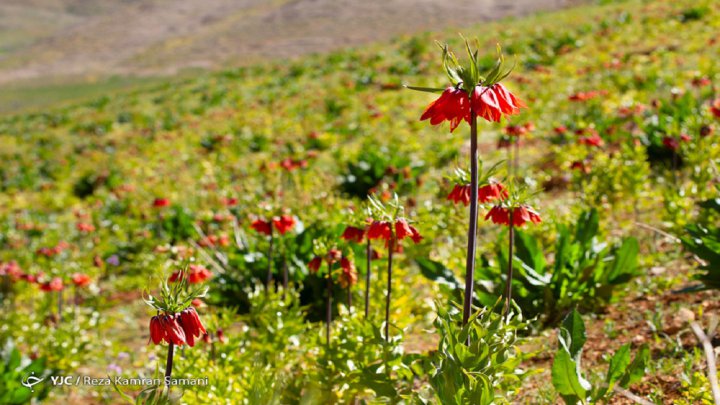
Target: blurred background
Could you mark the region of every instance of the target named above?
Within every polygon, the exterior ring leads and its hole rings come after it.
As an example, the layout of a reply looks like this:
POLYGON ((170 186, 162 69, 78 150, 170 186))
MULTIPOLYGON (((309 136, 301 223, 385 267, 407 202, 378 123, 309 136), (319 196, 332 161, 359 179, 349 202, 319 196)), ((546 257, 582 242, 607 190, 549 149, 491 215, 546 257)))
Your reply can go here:
POLYGON ((287 58, 388 39, 398 35, 451 27, 460 27, 494 19, 566 7, 581 0, 368 0, 41 0, 1 0, 0 5, 0 113, 15 112, 47 106, 58 102, 100 95, 110 90, 132 88, 171 76, 186 75, 198 70, 249 64, 270 59, 287 58))

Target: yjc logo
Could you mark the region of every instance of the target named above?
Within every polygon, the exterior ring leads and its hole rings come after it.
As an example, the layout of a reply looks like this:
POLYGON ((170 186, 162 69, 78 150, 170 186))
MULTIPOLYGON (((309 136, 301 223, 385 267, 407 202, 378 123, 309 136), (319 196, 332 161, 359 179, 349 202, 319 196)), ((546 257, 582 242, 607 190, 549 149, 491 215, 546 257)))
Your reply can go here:
POLYGON ((39 378, 34 376, 35 372, 31 372, 31 375, 30 375, 25 379, 21 382, 22 385, 28 388, 33 392, 34 392, 33 386, 43 381, 45 379, 43 378, 39 378))

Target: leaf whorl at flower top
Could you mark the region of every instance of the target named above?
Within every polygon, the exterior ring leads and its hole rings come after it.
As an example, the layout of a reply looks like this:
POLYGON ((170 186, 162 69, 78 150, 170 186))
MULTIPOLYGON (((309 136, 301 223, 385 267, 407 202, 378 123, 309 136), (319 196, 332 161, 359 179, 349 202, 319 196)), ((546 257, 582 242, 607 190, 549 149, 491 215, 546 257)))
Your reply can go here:
POLYGON ((477 57, 477 51, 473 52, 466 40, 466 46, 469 59, 467 67, 460 64, 453 53, 449 51, 447 45, 441 46, 443 50, 443 64, 452 83, 456 83, 455 87, 448 87, 443 90, 408 86, 407 88, 424 91, 442 91, 441 95, 426 108, 421 117, 421 121, 429 119, 432 125, 437 125, 445 121, 450 122, 450 129, 452 133, 463 120, 469 123, 473 112, 479 117, 491 122, 499 122, 503 116, 518 114, 520 109, 527 107, 524 103, 499 82, 509 75, 513 68, 505 68, 504 58, 499 48, 497 61, 493 69, 484 76, 480 74, 481 67, 477 57))

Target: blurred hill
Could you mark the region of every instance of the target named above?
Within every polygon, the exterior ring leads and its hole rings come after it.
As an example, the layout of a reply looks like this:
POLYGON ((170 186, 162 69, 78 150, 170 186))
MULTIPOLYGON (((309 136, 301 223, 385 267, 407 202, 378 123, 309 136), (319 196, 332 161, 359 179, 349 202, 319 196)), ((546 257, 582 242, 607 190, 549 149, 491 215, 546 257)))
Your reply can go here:
POLYGON ((380 40, 400 34, 472 24, 511 15, 519 15, 571 5, 579 0, 456 0, 452 1, 416 0, 101 0, 1 0, 0 5, 0 86, 10 86, 55 77, 151 75, 170 75, 189 68, 216 68, 223 64, 246 64, 270 58, 286 58, 380 40))

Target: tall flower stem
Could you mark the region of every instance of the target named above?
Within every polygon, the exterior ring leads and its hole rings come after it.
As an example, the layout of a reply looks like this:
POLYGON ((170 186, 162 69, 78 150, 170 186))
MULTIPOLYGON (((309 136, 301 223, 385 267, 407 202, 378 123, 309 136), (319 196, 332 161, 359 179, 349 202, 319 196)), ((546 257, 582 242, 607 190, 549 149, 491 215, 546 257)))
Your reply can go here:
POLYGON ((509 234, 508 257, 508 266, 506 278, 506 289, 505 294, 506 300, 504 312, 507 314, 510 308, 512 297, 513 260, 514 237, 513 214, 514 209, 511 209, 509 215, 509 234))
POLYGON ((266 281, 266 292, 269 292, 270 288, 270 285, 272 281, 273 259, 273 253, 274 237, 273 232, 271 227, 267 260, 268 258, 268 265, 266 281))
POLYGON ((167 360, 166 364, 165 379, 166 386, 168 387, 168 392, 169 394, 170 386, 170 379, 172 372, 173 363, 174 345, 173 343, 169 343, 168 348, 167 360))
POLYGON ((351 308, 352 306, 352 289, 350 285, 348 285, 347 294, 348 308, 351 308))
POLYGON ((286 297, 286 293, 287 293, 289 277, 288 270, 288 266, 286 257, 283 254, 283 291, 282 295, 283 301, 286 297))
POLYGON ((333 285, 331 273, 331 264, 327 263, 328 269, 326 280, 326 291, 327 295, 326 300, 326 342, 329 348, 330 343, 331 333, 332 311, 332 301, 333 285))
POLYGON ((514 176, 518 176, 519 170, 519 147, 520 137, 516 136, 514 140, 514 156, 513 167, 514 165, 513 172, 514 176))
POLYGON ((366 275, 365 298, 365 310, 364 314, 366 319, 368 318, 369 310, 369 294, 370 290, 371 270, 371 243, 368 237, 366 248, 366 260, 367 258, 366 267, 366 275))
POLYGON ((58 291, 58 299, 57 303, 58 311, 58 322, 59 324, 62 319, 62 311, 63 297, 62 290, 58 291))
POLYGON ((468 232, 468 240, 465 281, 465 292, 463 310, 463 325, 467 325, 472 309, 476 247, 476 238, 478 211, 478 162, 477 139, 477 123, 476 112, 471 107, 470 114, 470 130, 471 134, 470 155, 471 180, 470 213, 468 232))
POLYGON ((390 309, 391 302, 392 284, 392 267, 393 255, 395 240, 395 236, 393 235, 388 242, 388 261, 387 284, 386 304, 385 319, 385 338, 386 342, 389 342, 389 331, 390 309))

